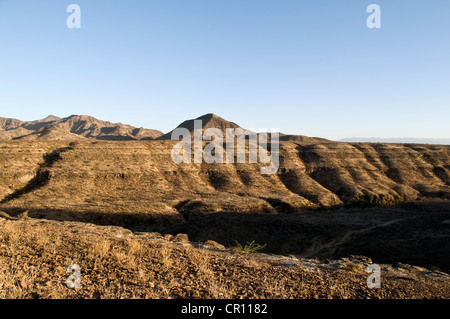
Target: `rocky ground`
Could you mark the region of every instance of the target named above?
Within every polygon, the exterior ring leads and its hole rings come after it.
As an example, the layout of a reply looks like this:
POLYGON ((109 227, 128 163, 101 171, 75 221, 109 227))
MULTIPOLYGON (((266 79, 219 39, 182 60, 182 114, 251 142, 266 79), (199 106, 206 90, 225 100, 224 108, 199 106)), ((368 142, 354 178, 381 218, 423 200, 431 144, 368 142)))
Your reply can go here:
POLYGON ((95 140, 30 141, 12 140, 0 142, 0 210, 4 212, 0 217, 0 297, 7 298, 449 298, 450 246, 450 146, 370 143, 341 143, 287 138, 280 143, 280 166, 276 175, 261 175, 259 164, 176 164, 171 159, 171 150, 177 141, 159 140, 114 142, 95 140), (382 285, 381 289, 368 289, 366 281, 369 274, 365 271, 370 262, 381 265, 382 285), (67 288, 67 267, 75 264, 80 267, 81 288, 67 288), (259 253, 245 253, 232 247, 252 241, 265 247, 259 253), (435 201, 430 205, 422 201, 435 201))
POLYGON ((105 226, 76 222, 33 219, 23 214, 14 219, 4 214, 0 219, 0 298, 221 298, 446 298, 450 298, 450 276, 444 272, 403 264, 381 264, 381 288, 368 289, 366 268, 372 262, 370 258, 358 256, 323 262, 318 260, 260 253, 247 253, 236 248, 226 248, 213 241, 198 243, 190 242, 187 236, 182 234, 174 236, 155 233, 141 233, 114 226, 105 226), (80 288, 68 288, 66 279, 74 273, 67 273, 67 267, 75 264, 80 267, 80 288))

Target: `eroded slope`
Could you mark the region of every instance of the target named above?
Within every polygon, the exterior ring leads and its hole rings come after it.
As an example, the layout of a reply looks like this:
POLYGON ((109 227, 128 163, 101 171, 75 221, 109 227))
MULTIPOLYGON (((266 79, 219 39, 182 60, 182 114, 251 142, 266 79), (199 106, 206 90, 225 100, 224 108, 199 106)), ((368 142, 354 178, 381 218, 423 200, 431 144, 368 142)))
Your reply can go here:
POLYGON ((280 142, 280 167, 276 175, 260 175, 259 164, 175 164, 171 159, 171 150, 176 141, 155 141, 89 142, 81 141, 72 143, 56 142, 4 142, 0 144, 2 166, 0 187, 3 200, 0 208, 12 212, 30 208, 30 215, 83 220, 112 224, 158 223, 167 224, 177 223, 196 215, 223 211, 234 212, 291 212, 313 208, 339 206, 345 204, 393 204, 423 197, 450 197, 450 147, 429 145, 365 144, 332 143, 306 144, 290 142, 280 142), (55 155, 46 158, 46 153, 55 155))

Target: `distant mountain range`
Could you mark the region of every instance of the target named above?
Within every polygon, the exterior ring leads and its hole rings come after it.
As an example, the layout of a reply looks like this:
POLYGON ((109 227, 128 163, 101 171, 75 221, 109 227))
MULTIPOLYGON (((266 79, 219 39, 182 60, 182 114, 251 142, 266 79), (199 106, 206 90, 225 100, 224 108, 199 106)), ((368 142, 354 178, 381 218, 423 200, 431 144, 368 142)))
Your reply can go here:
MULTIPOLYGON (((52 115, 50 115, 43 119, 32 121, 22 121, 17 119, 0 117, 0 140, 40 140, 44 141, 59 140, 83 140, 88 139, 120 141, 121 140, 170 140, 172 131, 165 134, 158 130, 153 129, 139 128, 126 124, 103 121, 87 115, 72 115, 68 117, 62 118, 52 115)), ((186 120, 177 126, 177 128, 187 128, 191 133, 194 129, 194 120, 202 120, 202 130, 210 128, 219 128, 225 136, 226 128, 241 128, 238 124, 226 120, 212 113, 208 113, 195 119, 186 120)), ((360 138, 356 137, 342 139, 337 142, 402 143, 433 144, 450 145, 450 138, 433 139, 429 138, 360 138)), ((307 144, 318 143, 326 143, 331 141, 323 138, 298 135, 288 135, 280 133, 279 141, 287 141, 307 144)), ((251 132, 245 129, 246 132, 251 132)))
MULTIPOLYGON (((40 140, 44 141, 57 140, 83 140, 87 139, 106 140, 170 140, 173 131, 165 134, 157 130, 152 129, 138 128, 125 124, 115 123, 99 120, 91 116, 81 115, 72 115, 65 118, 50 115, 44 119, 33 121, 21 121, 16 119, 0 117, 0 140, 40 140)), ((176 127, 179 128, 187 128, 191 133, 194 129, 194 120, 202 120, 202 130, 210 128, 218 128, 225 135, 227 128, 242 128, 237 124, 226 120, 212 113, 208 113, 195 119, 186 120, 176 127)), ((299 135, 287 135, 280 133, 279 141, 286 141, 306 143, 310 143, 331 142, 322 138, 310 137, 299 135)), ((245 133, 251 131, 244 129, 245 133)))
POLYGON ((405 144, 409 143, 418 144, 431 144, 446 145, 450 145, 450 138, 413 138, 409 137, 399 138, 379 138, 375 137, 367 138, 361 138, 355 137, 353 138, 346 138, 338 140, 340 142, 357 142, 380 143, 398 143, 405 144))
POLYGON ((146 140, 156 138, 164 134, 158 130, 139 128, 133 126, 119 123, 115 123, 99 120, 93 117, 84 115, 72 115, 65 118, 61 118, 51 115, 41 120, 31 121, 24 122, 16 119, 6 118, 0 118, 0 140, 81 140, 85 139, 110 140, 146 140))

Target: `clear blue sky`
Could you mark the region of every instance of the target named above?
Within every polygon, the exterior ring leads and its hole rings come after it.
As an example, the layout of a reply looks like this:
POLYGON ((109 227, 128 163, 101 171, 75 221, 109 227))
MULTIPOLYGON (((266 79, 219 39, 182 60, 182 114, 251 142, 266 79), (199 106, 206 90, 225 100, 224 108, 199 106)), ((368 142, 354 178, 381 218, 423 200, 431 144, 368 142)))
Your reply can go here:
POLYGON ((63 117, 73 114, 87 114, 106 120, 169 131, 182 121, 212 112, 248 128, 279 128, 282 132, 335 139, 357 136, 400 137, 450 137, 450 0, 394 0, 174 0, 117 1, 109 0, 0 0, 0 116, 28 120, 39 119, 51 114, 63 117), (372 3, 380 4, 382 12, 382 29, 370 29, 366 27, 367 6, 372 3), (81 29, 68 29, 66 8, 71 2, 81 6, 81 29))

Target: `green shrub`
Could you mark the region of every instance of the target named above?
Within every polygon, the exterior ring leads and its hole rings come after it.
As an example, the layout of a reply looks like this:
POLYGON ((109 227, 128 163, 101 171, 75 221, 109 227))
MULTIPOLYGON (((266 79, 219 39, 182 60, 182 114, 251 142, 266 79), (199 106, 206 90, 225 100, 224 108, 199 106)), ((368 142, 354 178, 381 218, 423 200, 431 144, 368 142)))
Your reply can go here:
POLYGON ((261 250, 266 247, 266 244, 262 245, 254 242, 256 241, 248 242, 247 242, 245 246, 236 241, 235 241, 237 245, 235 247, 239 252, 244 253, 253 253, 258 251, 261 250))

